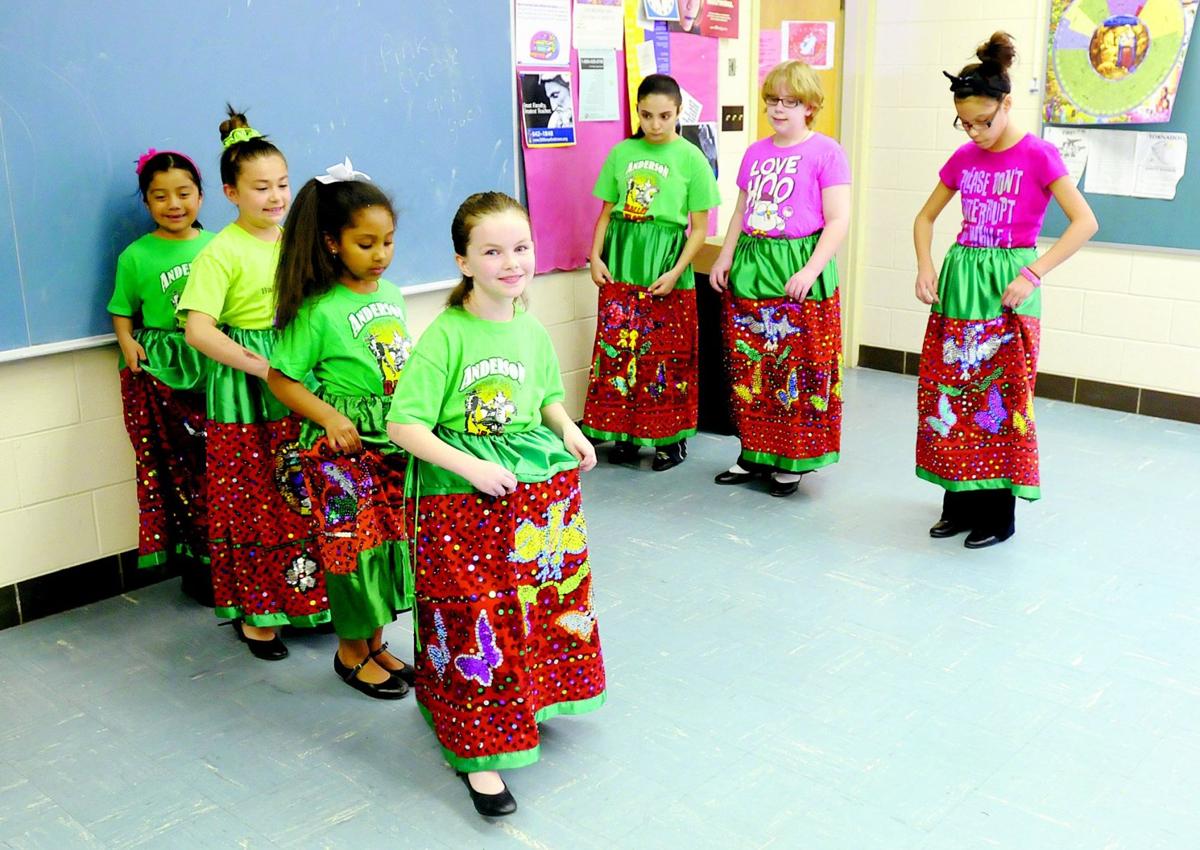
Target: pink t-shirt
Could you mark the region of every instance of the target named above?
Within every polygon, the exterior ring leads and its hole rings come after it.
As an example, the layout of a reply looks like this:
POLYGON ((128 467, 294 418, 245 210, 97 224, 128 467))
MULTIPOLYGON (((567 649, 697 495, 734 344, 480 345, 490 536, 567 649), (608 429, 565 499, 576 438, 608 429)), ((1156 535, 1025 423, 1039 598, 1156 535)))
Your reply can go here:
POLYGON ((743 157, 737 180, 737 186, 748 194, 742 229, 746 234, 779 238, 801 238, 821 230, 825 224, 822 203, 822 189, 850 183, 850 171, 844 151, 834 139, 814 132, 805 142, 788 147, 778 147, 770 137, 751 144, 743 157))
POLYGON ((970 142, 958 148, 939 172, 939 178, 947 187, 960 193, 963 221, 957 242, 966 247, 1001 248, 1033 247, 1039 234, 1051 196, 1050 184, 1069 173, 1055 145, 1027 133, 1016 145, 1002 152, 987 151, 970 142))

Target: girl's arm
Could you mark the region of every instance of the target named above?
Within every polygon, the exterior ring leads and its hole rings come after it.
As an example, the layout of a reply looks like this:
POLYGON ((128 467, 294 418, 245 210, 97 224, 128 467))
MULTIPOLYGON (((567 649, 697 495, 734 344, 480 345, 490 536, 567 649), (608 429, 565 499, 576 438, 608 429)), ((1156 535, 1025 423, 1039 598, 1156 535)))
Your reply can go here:
POLYGON ((915 289, 917 298, 923 303, 930 305, 937 301, 937 275, 931 256, 931 247, 934 221, 956 193, 943 183, 939 181, 914 221, 913 235, 918 267, 915 289))
POLYGON ((388 424, 388 434, 391 440, 415 457, 438 466, 464 478, 476 489, 490 496, 501 497, 515 492, 517 481, 514 474, 498 464, 482 460, 449 445, 438 438, 427 426, 420 424, 402 424, 393 422, 388 424))
POLYGON ((362 449, 361 439, 353 423, 329 404, 319 398, 300 382, 271 367, 267 376, 268 386, 276 398, 297 414, 314 422, 324 428, 331 447, 337 451, 356 453, 362 449))
POLYGON ((593 281, 597 286, 613 282, 609 269, 601 257, 605 236, 614 206, 612 202, 605 201, 602 205, 601 212, 596 222, 589 259, 591 276, 593 281))
POLYGON ((541 408, 542 420, 552 431, 562 439, 565 447, 579 462, 580 471, 586 472, 595 467, 597 461, 594 447, 569 416, 561 402, 556 402, 541 408))
POLYGON ((822 192, 822 209, 825 223, 811 257, 804 267, 790 278, 785 286, 785 292, 795 301, 803 301, 844 240, 849 230, 851 198, 851 188, 848 183, 826 187, 822 192))
POLYGON ((194 348, 211 359, 265 380, 267 376, 268 360, 236 344, 222 331, 217 327, 216 318, 194 310, 188 312, 185 330, 186 341, 194 348))
POLYGON ((657 296, 665 296, 673 290, 680 277, 697 254, 707 238, 709 210, 689 212, 689 220, 690 232, 677 261, 673 267, 658 278, 648 289, 649 294, 657 296))
POLYGON ((146 354, 143 348, 133 336, 134 325, 131 317, 121 316, 113 314, 112 319, 114 331, 120 348, 129 369, 134 373, 138 373, 142 371, 139 361, 146 360, 146 354))
MULTIPOLYGON (((1069 223, 1060 238, 1043 254, 1027 267, 1039 278, 1043 277, 1078 251, 1098 231, 1098 223, 1089 205, 1075 184, 1067 175, 1053 182, 1050 186, 1052 194, 1063 210, 1069 223)), ((1003 305, 1012 309, 1019 307, 1032 292, 1034 285, 1023 276, 1018 276, 1007 288, 1002 298, 1003 305)))
POLYGON ((739 190, 738 198, 730 220, 720 253, 714 262, 709 273, 709 281, 713 289, 719 292, 726 290, 729 284, 728 276, 732 263, 735 248, 742 231, 742 225, 747 204, 747 194, 745 190, 739 190))

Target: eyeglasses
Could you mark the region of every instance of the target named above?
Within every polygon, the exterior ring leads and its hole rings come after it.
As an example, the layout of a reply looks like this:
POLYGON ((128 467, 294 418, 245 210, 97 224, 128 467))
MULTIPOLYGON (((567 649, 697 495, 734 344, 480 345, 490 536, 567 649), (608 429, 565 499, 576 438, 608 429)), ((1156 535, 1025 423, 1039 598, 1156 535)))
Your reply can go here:
POLYGON ((784 97, 782 98, 768 95, 764 97, 765 104, 769 107, 780 105, 788 109, 794 109, 801 105, 802 101, 800 99, 791 97, 784 97))
POLYGON ((969 134, 973 131, 981 132, 986 129, 990 129, 1000 110, 1004 106, 1002 101, 993 112, 991 116, 984 121, 978 122, 972 122, 964 121, 958 116, 954 117, 953 126, 957 129, 963 131, 969 134))

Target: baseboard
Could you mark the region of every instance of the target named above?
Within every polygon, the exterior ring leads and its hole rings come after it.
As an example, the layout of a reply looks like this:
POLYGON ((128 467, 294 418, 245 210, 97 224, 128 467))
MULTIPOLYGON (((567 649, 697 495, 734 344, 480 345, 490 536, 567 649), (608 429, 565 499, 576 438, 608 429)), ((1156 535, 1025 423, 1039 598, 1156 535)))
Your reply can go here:
MULTIPOLYGON (((1200 424, 1200 397, 1039 372, 1035 392, 1036 397, 1064 401, 1113 410, 1196 424, 1200 424)), ((868 368, 915 376, 918 370, 919 354, 860 344, 858 366, 868 368)))
POLYGON ((168 564, 144 569, 137 566, 137 551, 130 551, 0 587, 0 629, 8 628, 118 595, 127 591, 150 585, 178 575, 178 571, 168 564))

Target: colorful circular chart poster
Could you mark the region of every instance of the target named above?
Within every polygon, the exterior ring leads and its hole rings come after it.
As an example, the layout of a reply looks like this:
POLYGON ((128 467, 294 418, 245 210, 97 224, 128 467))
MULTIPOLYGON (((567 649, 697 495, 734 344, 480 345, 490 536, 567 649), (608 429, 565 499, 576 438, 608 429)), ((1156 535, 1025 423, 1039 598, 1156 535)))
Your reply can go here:
POLYGON ((1170 120, 1199 0, 1051 0, 1051 7, 1044 117, 1049 124, 1166 123, 1170 120))

